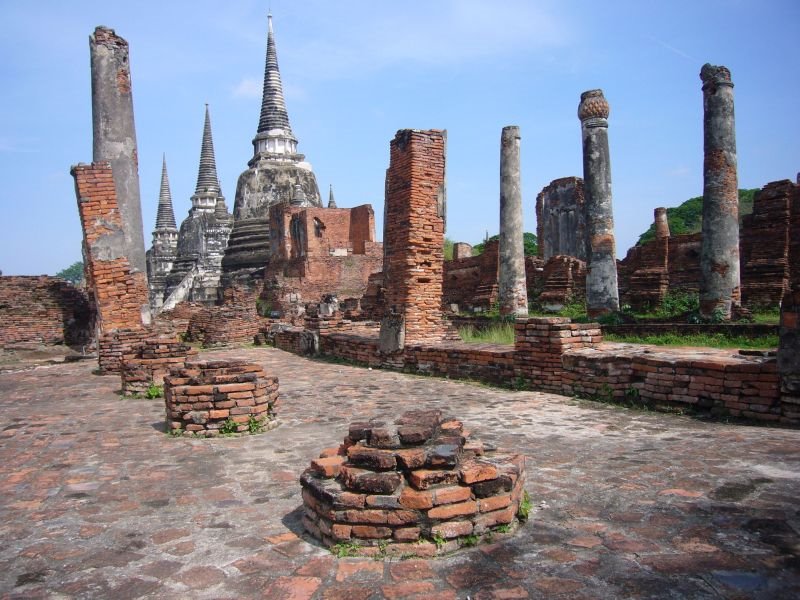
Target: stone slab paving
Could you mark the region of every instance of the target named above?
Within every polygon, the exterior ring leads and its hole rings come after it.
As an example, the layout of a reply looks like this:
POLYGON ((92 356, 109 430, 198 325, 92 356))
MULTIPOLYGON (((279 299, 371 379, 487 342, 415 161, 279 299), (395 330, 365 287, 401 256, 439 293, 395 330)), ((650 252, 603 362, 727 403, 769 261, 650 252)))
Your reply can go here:
POLYGON ((457 382, 312 361, 273 349, 251 348, 212 352, 205 356, 244 357, 258 362, 280 377, 282 426, 266 434, 232 439, 202 440, 169 437, 163 433, 164 402, 120 398, 120 377, 92 375, 93 362, 58 365, 0 375, 0 598, 274 598, 278 599, 697 598, 800 598, 800 430, 703 423, 687 417, 624 410, 542 393, 514 392, 457 382), (463 419, 475 437, 528 455, 528 489, 537 510, 517 536, 431 561, 336 558, 304 536, 299 526, 301 472, 318 451, 341 440, 353 418, 389 416, 414 408, 442 408, 463 419))

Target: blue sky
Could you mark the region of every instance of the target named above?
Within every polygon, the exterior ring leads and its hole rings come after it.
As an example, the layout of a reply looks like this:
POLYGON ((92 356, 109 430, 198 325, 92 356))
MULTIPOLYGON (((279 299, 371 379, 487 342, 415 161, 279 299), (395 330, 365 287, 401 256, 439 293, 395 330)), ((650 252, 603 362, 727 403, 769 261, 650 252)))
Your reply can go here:
POLYGON ((145 239, 149 248, 158 196, 162 152, 166 152, 176 219, 184 219, 196 181, 205 102, 210 106, 219 176, 231 210, 237 179, 250 157, 259 114, 266 35, 266 13, 271 3, 280 66, 290 119, 301 150, 313 166, 324 198, 331 183, 340 207, 373 203, 381 237, 384 175, 388 162, 388 142, 400 128, 447 128, 448 237, 473 243, 498 230, 499 144, 502 126, 519 125, 522 133, 522 178, 525 230, 535 231, 535 195, 554 178, 582 174, 580 128, 576 111, 581 91, 601 87, 611 105, 610 140, 617 252, 620 259, 652 220, 653 209, 702 194, 702 98, 699 71, 704 62, 729 66, 734 83, 740 187, 760 187, 773 180, 794 178, 800 168, 798 102, 800 95, 800 4, 797 0, 589 1, 459 0, 354 1, 123 1, 0 0, 0 178, 6 190, 1 201, 4 226, 0 244, 0 268, 5 275, 54 273, 80 259, 81 233, 69 166, 92 159, 88 36, 98 24, 112 27, 130 43, 145 239))

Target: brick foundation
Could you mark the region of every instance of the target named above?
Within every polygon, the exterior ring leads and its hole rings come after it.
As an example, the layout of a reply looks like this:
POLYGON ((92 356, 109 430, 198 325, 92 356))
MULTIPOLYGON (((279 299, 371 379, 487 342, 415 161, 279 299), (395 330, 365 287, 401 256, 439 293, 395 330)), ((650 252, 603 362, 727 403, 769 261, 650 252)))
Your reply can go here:
POLYGON ((124 395, 137 395, 146 394, 151 384, 162 386, 164 382, 164 377, 169 373, 171 368, 183 366, 188 358, 197 354, 197 350, 173 338, 167 337, 160 337, 152 339, 148 339, 133 348, 131 353, 122 355, 121 368, 122 391, 124 395))
POLYGON ((410 411, 391 425, 377 421, 352 423, 343 445, 323 451, 300 478, 304 507, 303 524, 307 531, 328 546, 343 542, 360 546, 364 554, 375 554, 431 556, 475 544, 476 537, 516 522, 519 506, 524 494, 525 456, 484 449, 480 442, 470 440, 460 421, 441 417, 441 411, 410 411))
POLYGON ((277 425, 276 410, 278 403, 278 377, 268 377, 261 366, 234 359, 209 361, 201 360, 189 360, 184 367, 173 368, 168 376, 164 377, 164 392, 168 431, 214 438, 223 433, 251 433, 255 423, 260 431, 267 431, 277 425))

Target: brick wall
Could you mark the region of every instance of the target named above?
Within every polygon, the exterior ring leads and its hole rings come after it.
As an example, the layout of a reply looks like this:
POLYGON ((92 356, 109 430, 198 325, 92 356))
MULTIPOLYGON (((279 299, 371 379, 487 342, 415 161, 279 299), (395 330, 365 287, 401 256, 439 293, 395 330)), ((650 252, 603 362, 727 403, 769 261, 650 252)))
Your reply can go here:
POLYGON ((384 280, 386 309, 404 320, 405 343, 436 342, 448 335, 441 311, 443 267, 445 157, 445 132, 437 130, 399 130, 390 145, 390 164, 386 176, 386 195, 384 233, 384 280))
POLYGON ((93 312, 84 291, 59 278, 44 276, 0 276, 0 348, 9 348, 24 345, 66 345, 79 349, 90 344, 93 338, 93 312))
POLYGON ((781 312, 780 337, 778 356, 778 367, 780 375, 781 404, 785 415, 800 421, 800 185, 796 185, 792 191, 790 204, 789 243, 788 252, 789 260, 788 285, 782 301, 781 312))
POLYGON ((97 313, 97 326, 100 333, 117 329, 134 328, 143 326, 143 310, 149 311, 147 282, 145 272, 132 273, 128 257, 124 255, 125 247, 122 224, 111 166, 106 161, 89 165, 79 164, 70 169, 75 181, 76 193, 82 228, 87 286, 93 297, 97 313))
POLYGON ((443 268, 443 307, 448 311, 451 304, 457 304, 462 312, 476 308, 484 310, 490 309, 498 299, 498 285, 499 241, 493 240, 485 244, 484 252, 477 256, 472 256, 445 261, 443 268))
POLYGON ((382 269, 382 245, 374 240, 374 214, 371 205, 339 209, 296 207, 286 204, 270 207, 270 219, 272 256, 265 270, 264 289, 261 295, 264 307, 287 315, 296 314, 304 303, 319 301, 323 295, 333 294, 341 298, 361 298, 365 293, 369 275, 382 269))
POLYGON ((753 212, 743 218, 740 244, 742 291, 742 302, 747 306, 774 306, 779 303, 788 287, 789 275, 789 247, 790 205, 792 196, 797 190, 798 186, 787 180, 770 183, 758 192, 754 199, 753 212))

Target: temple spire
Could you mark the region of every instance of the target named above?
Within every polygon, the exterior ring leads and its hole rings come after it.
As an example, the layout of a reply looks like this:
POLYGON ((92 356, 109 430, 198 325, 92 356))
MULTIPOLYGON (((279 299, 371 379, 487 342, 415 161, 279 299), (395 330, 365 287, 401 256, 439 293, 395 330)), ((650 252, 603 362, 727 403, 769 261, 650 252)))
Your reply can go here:
POLYGON ((205 104, 205 118, 197 183, 195 195, 206 193, 220 194, 220 187, 217 172, 211 128, 208 104, 205 104))
POLYGON ((329 199, 328 203, 327 208, 337 208, 337 205, 335 200, 333 191, 332 186, 332 184, 330 184, 329 189, 329 199))
POLYGON ((255 154, 288 155, 295 155, 297 151, 297 141, 292 132, 285 103, 272 24, 272 15, 269 13, 266 57, 264 75, 261 110, 256 137, 253 141, 255 154))
POLYGON ((173 209, 167 169, 165 155, 164 153, 162 160, 162 169, 161 182, 156 222, 156 230, 170 229, 174 230, 177 228, 173 209))

